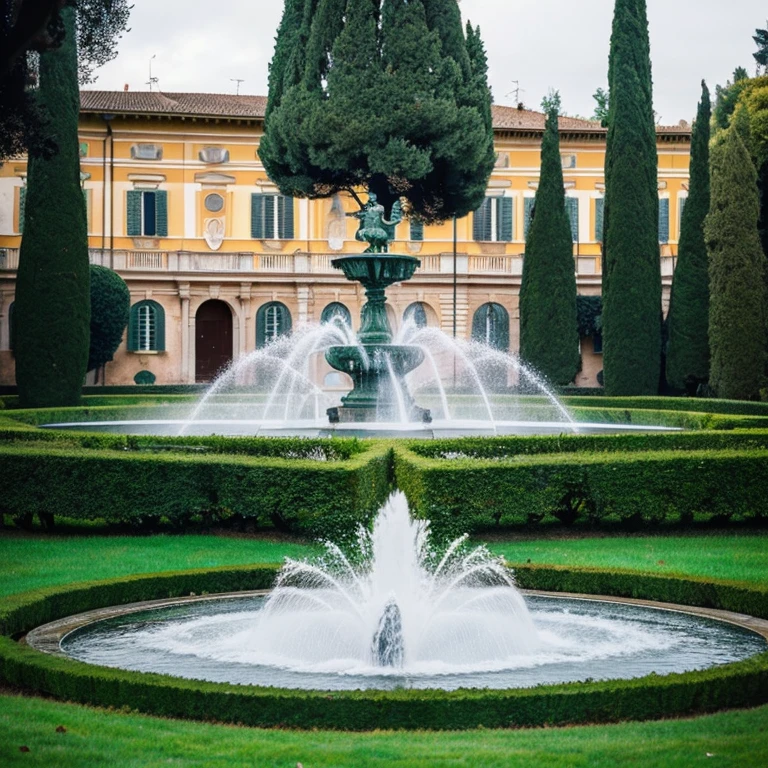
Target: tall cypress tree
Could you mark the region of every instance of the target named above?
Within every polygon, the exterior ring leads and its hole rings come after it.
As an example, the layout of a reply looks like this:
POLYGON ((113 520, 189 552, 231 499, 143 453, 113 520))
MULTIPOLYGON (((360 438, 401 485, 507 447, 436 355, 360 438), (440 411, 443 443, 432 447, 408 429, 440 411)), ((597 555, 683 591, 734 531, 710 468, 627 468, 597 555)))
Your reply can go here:
POLYGON ((706 83, 702 83, 702 96, 693 130, 689 194, 682 217, 678 262, 673 282, 668 322, 667 381, 672 388, 679 390, 706 381, 709 375, 709 278, 707 249, 704 234, 704 223, 710 207, 710 187, 709 154, 711 111, 710 95, 706 83))
POLYGON ((380 202, 389 208, 400 196, 408 199, 412 212, 424 221, 436 221, 475 210, 481 203, 495 159, 487 72, 481 40, 472 40, 474 60, 470 57, 456 0, 296 0, 287 0, 270 73, 270 96, 260 154, 269 175, 286 195, 312 198, 327 197, 344 190, 354 194, 361 187, 377 194, 380 202), (303 56, 303 75, 298 80, 295 66, 303 56))
POLYGON ((712 149, 711 164, 711 208, 705 224, 705 234, 709 257, 710 296, 709 331, 711 359, 710 385, 718 397, 733 399, 751 399, 757 396, 763 376, 766 350, 764 259, 758 232, 759 203, 754 164, 736 126, 732 126, 712 149))
POLYGON ((541 153, 541 176, 535 202, 534 215, 527 238, 520 296, 521 357, 554 384, 565 385, 572 381, 578 370, 579 358, 579 339, 577 327, 576 286, 571 225, 566 211, 557 110, 552 110, 548 113, 541 153))
POLYGON ((66 9, 61 12, 65 27, 65 38, 61 48, 41 55, 39 101, 51 117, 50 126, 59 150, 51 159, 30 158, 24 232, 21 247, 14 311, 16 331, 16 376, 21 404, 26 407, 69 406, 78 403, 88 360, 90 311, 89 262, 85 203, 80 183, 78 127, 79 110, 78 67, 74 10, 66 9))
POLYGON ((656 132, 652 102, 650 48, 645 0, 616 0, 609 68, 610 99, 607 140, 603 288, 604 309, 603 316, 605 391, 613 395, 650 395, 658 392, 661 360, 661 282, 658 231, 659 202, 658 197, 656 132))

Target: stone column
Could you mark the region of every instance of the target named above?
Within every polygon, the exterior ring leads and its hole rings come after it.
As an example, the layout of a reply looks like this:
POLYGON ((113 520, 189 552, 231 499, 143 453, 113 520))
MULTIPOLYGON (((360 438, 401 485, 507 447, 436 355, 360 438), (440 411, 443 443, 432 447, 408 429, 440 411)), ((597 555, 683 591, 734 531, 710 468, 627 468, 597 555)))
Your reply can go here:
POLYGON ((193 383, 193 377, 190 376, 191 357, 190 350, 190 340, 192 332, 190 322, 190 285, 186 283, 178 286, 181 303, 181 379, 182 383, 193 383))
POLYGON ((310 289, 308 285, 301 285, 297 285, 298 315, 298 325, 301 326, 309 322, 309 307, 310 289))
POLYGON ((240 326, 240 330, 238 342, 238 354, 240 358, 245 357, 248 352, 247 340, 250 322, 251 290, 253 286, 249 283, 241 283, 238 297, 239 301, 239 309, 238 313, 240 326))

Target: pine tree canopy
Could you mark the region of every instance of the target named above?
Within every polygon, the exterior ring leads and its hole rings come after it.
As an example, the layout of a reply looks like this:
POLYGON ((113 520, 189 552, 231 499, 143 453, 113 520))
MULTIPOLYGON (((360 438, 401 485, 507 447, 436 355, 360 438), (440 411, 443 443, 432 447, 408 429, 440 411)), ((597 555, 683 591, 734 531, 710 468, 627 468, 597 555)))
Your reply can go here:
POLYGON ((718 397, 733 399, 752 399, 756 397, 762 382, 766 350, 765 299, 764 271, 765 261, 758 235, 759 206, 755 166, 735 125, 713 146, 711 156, 711 208, 705 224, 705 235, 709 254, 710 300, 709 330, 711 359, 710 385, 718 397))
POLYGON ((411 213, 424 221, 440 221, 454 215, 463 216, 481 205, 495 160, 490 91, 487 82, 487 59, 478 28, 468 27, 465 34, 456 0, 286 0, 270 71, 269 95, 264 134, 259 152, 270 177, 287 196, 315 198, 328 197, 343 190, 353 194, 361 188, 374 193, 388 210, 401 196, 409 200, 411 213))
POLYGON ((558 125, 558 98, 551 105, 542 142, 540 183, 537 191, 533 217, 527 239, 520 296, 521 358, 555 385, 568 385, 579 370, 579 342, 577 312, 577 295, 571 226, 566 208, 558 125))
POLYGON ((757 29, 753 39, 758 46, 757 52, 753 55, 758 64, 765 67, 768 67, 768 29, 757 29))
POLYGON ((63 10, 66 33, 60 48, 42 54, 40 64, 40 87, 35 96, 51 116, 51 129, 59 150, 52 158, 31 158, 29 164, 23 238, 21 243, 14 309, 16 373, 20 402, 25 407, 56 407, 78 405, 88 359, 90 314, 89 262, 86 212, 80 179, 78 124, 80 104, 77 76, 77 58, 73 10, 63 10))
POLYGON ((39 155, 53 153, 56 144, 46 126, 47 115, 36 108, 33 98, 27 91, 30 81, 36 79, 37 73, 30 69, 27 58, 27 52, 41 52, 57 48, 64 40, 63 8, 74 8, 77 12, 78 69, 80 84, 94 82, 94 70, 117 56, 117 43, 126 29, 132 5, 126 0, 0 0, 0 160, 28 152, 39 155))
POLYGON ((674 276, 668 320, 668 348, 666 374, 669 385, 679 391, 695 383, 702 383, 708 379, 709 371, 709 279, 707 250, 704 235, 704 223, 710 207, 710 187, 709 154, 711 111, 710 95, 706 84, 702 82, 702 96, 693 130, 689 193, 682 217, 678 261, 674 276))
POLYGON ((658 197, 656 132, 653 108, 649 34, 645 0, 616 0, 609 66, 610 97, 605 176, 606 180, 603 285, 604 306, 603 323, 605 385, 607 394, 623 396, 656 394, 658 390, 661 360, 661 278, 658 233, 659 202, 658 197))

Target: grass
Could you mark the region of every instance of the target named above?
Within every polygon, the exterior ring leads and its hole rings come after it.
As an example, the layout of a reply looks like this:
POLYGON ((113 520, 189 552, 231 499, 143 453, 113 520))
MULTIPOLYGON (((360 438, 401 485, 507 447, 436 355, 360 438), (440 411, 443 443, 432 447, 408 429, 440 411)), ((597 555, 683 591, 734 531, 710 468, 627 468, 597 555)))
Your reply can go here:
POLYGON ((420 768, 427 765, 431 768, 510 768, 526 766, 610 768, 630 765, 675 768, 702 764, 741 767, 768 765, 768 708, 726 713, 690 720, 529 731, 477 731, 465 733, 349 733, 269 731, 166 720, 131 714, 118 714, 43 700, 0 696, 0 764, 7 767, 24 766, 90 767, 116 765, 125 768, 163 765, 292 768, 300 763, 306 768, 420 768))
MULTIPOLYGON (((629 765, 674 768, 701 764, 744 767, 768 765, 768 707, 686 720, 580 728, 519 731, 477 731, 458 733, 349 733, 269 731, 166 720, 12 695, 6 691, 0 698, 0 765, 7 766, 155 766, 159 765, 294 768, 299 762, 306 768, 421 768, 502 767, 527 766, 608 768, 629 765)), ((0 597, 31 589, 129 574, 265 562, 311 554, 315 548, 295 542, 209 535, 114 536, 100 535, 47 535, 0 531, 0 597)), ((489 546, 512 561, 608 567, 768 584, 768 534, 719 534, 715 535, 554 538, 528 540, 494 537, 489 546)))
POLYGON ((590 566, 613 569, 624 569, 668 575, 702 577, 764 585, 768 584, 768 535, 714 534, 713 535, 605 537, 522 541, 518 540, 494 540, 489 543, 490 550, 505 557, 509 562, 573 566, 590 566))

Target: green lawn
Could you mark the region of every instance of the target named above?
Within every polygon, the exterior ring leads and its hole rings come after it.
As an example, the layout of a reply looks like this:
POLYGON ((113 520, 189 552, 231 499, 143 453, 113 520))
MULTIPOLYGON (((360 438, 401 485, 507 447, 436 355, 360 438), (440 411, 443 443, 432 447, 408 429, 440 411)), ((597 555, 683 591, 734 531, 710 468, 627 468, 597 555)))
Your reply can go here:
MULTIPOLYGON (((119 714, 20 696, 0 695, 0 766, 32 765, 37 766, 236 766, 327 768, 481 766, 485 768, 516 766, 665 766, 768 766, 768 707, 689 720, 599 727, 503 732, 349 734, 345 733, 266 731, 158 719, 132 714, 119 714)), ((208 535, 153 536, 45 535, 0 531, 0 597, 40 587, 139 573, 279 561, 285 556, 303 556, 316 550, 298 543, 208 535)), ((598 566, 709 577, 768 584, 768 535, 740 535, 607 537, 535 540, 493 540, 489 547, 514 562, 598 566)))
POLYGON ((513 563, 525 563, 529 560, 535 564, 579 566, 626 569, 669 575, 704 577, 768 585, 768 535, 719 534, 715 535, 607 537, 518 541, 491 541, 489 548, 513 563))

